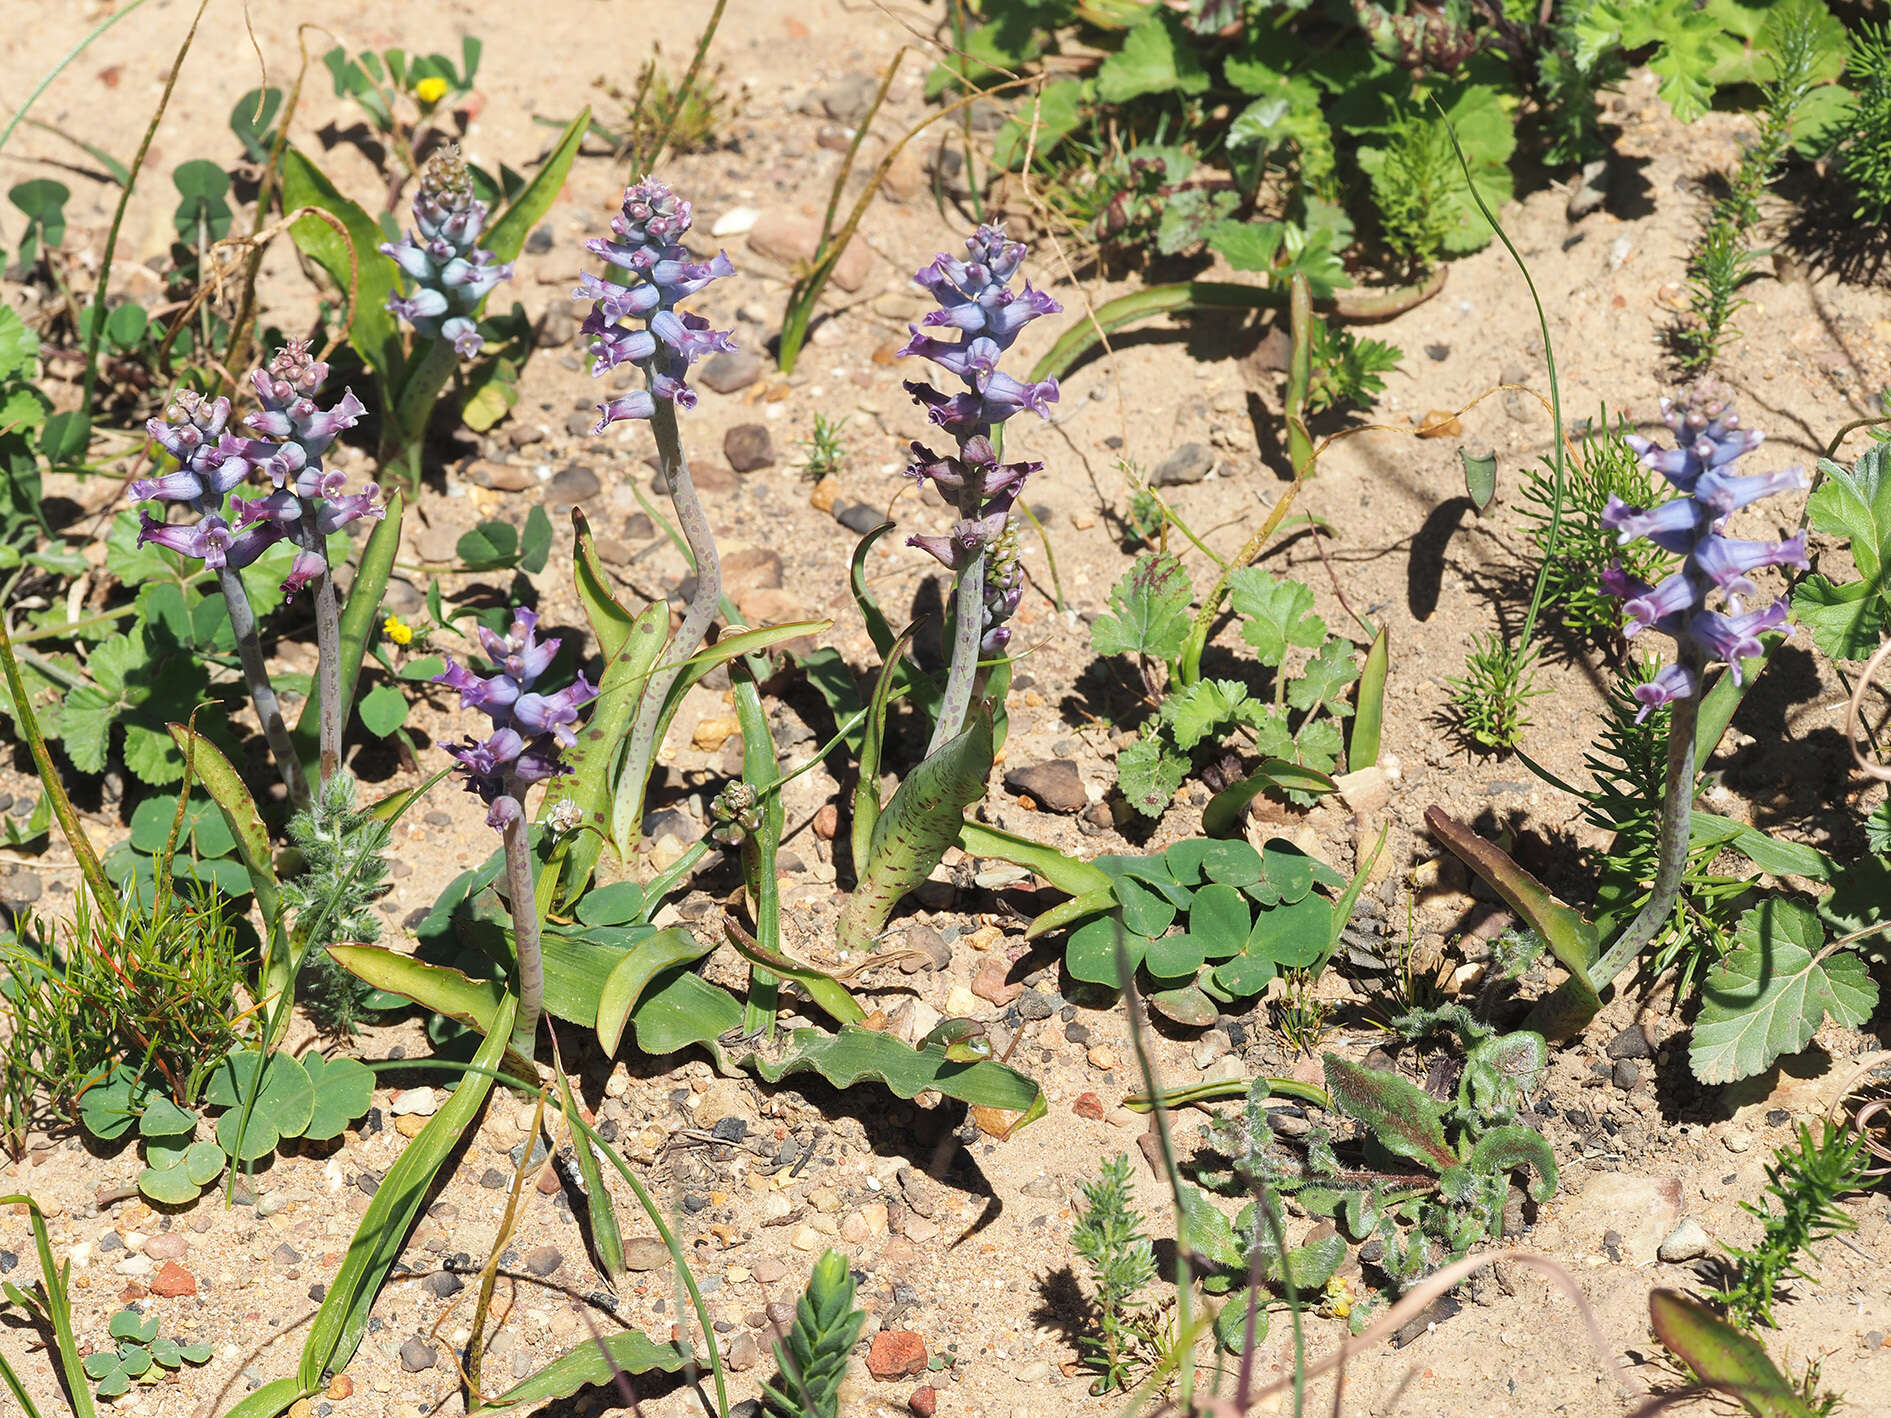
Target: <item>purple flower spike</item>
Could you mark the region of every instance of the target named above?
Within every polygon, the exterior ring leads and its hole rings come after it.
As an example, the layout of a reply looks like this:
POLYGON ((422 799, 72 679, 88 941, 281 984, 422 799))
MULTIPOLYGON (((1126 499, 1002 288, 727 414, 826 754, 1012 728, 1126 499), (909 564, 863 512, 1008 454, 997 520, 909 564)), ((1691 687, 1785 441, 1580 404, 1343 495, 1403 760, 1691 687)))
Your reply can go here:
POLYGON ((582 272, 572 298, 593 302, 581 329, 592 338, 593 376, 627 363, 644 369, 648 388, 599 403, 601 417, 593 432, 602 433, 615 421, 653 418, 659 400, 687 410, 694 406, 695 394, 683 380, 691 364, 709 355, 736 349, 729 332, 714 330, 706 318, 677 308, 678 303, 735 270, 724 252, 707 261, 695 260, 681 243, 692 222, 691 206, 658 180, 647 178, 624 192, 620 213, 611 221, 617 240, 591 239, 586 249, 604 260, 624 283, 582 272), (626 319, 641 321, 641 327, 620 325, 626 319))
MULTIPOLYGON (((1652 589, 1614 565, 1601 575, 1601 589, 1624 600, 1626 636, 1653 628, 1676 638, 1696 660, 1726 661, 1737 685, 1741 659, 1762 653, 1761 633, 1784 624, 1788 609, 1783 599, 1749 612, 1742 603, 1759 589, 1748 573, 1766 566, 1807 567, 1805 533, 1779 541, 1738 540, 1720 535, 1730 513, 1763 497, 1807 485, 1799 468, 1763 475, 1739 475, 1731 471, 1737 460, 1761 445, 1762 434, 1742 427, 1730 401, 1713 386, 1699 386, 1663 408, 1665 420, 1683 442, 1681 449, 1663 450, 1640 438, 1629 439, 1645 466, 1660 473, 1683 494, 1652 509, 1631 508, 1612 497, 1602 515, 1604 525, 1616 531, 1622 544, 1644 538, 1685 557, 1681 569, 1652 589), (1716 589, 1726 598, 1726 611, 1707 610, 1707 596, 1716 589)), ((1644 717, 1652 708, 1698 692, 1698 675, 1686 664, 1671 666, 1634 691, 1644 717)))
POLYGON ((406 294, 390 293, 385 306, 426 338, 446 340, 463 359, 476 356, 485 343, 472 317, 497 284, 513 279, 514 263, 493 263, 491 252, 477 247, 488 213, 487 205, 473 197, 472 179, 457 145, 448 144, 424 163, 412 208, 417 230, 400 243, 383 243, 378 250, 393 259, 414 288, 406 294))
POLYGON ((491 721, 494 732, 482 742, 469 737, 463 745, 446 747, 459 764, 467 789, 489 804, 488 824, 503 829, 509 820, 507 802, 516 802, 529 784, 545 781, 566 772, 561 749, 575 744, 576 711, 597 697, 597 689, 580 674, 573 683, 551 694, 539 693, 534 684, 547 670, 561 643, 560 638, 538 639, 536 612, 520 607, 503 637, 480 626, 479 642, 497 673, 485 678, 455 663, 434 679, 460 693, 462 708, 483 712, 491 721))

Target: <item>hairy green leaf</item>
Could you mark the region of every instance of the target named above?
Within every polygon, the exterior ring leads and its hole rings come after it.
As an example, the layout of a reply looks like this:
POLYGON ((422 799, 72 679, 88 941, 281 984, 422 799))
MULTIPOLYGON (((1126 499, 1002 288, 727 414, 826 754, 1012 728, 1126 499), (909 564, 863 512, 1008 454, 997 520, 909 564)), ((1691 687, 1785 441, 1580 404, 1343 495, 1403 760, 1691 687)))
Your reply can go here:
POLYGON ((1113 586, 1109 598, 1114 614, 1100 615, 1092 625, 1092 648, 1099 654, 1136 654, 1167 663, 1179 657, 1189 628, 1193 588, 1179 558, 1164 552, 1140 556, 1130 571, 1113 586))

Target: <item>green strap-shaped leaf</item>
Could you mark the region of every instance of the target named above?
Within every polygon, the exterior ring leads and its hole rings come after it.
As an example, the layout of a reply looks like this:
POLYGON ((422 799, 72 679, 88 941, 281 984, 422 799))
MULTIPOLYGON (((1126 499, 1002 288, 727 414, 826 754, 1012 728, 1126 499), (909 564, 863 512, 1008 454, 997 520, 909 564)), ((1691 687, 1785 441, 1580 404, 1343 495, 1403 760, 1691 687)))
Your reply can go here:
POLYGON ((886 652, 870 701, 859 754, 850 838, 851 856, 858 872, 870 858, 873 837, 881 809, 880 767, 884 746, 886 714, 905 656, 916 629, 910 624, 886 652))
MULTIPOLYGON (((457 970, 419 960, 378 946, 339 944, 326 947, 337 963, 371 985, 404 996, 427 1009, 443 1014, 482 1032, 489 1032, 509 997, 502 981, 475 980, 457 970)), ((508 1053, 505 1065, 507 1074, 522 1080, 535 1079, 535 1069, 516 1053, 508 1053)))
POLYGON ((677 1345, 653 1341, 639 1330, 627 1330, 593 1342, 589 1340, 488 1402, 475 1404, 469 1411, 477 1414, 527 1404, 539 1405, 566 1398, 589 1386, 608 1388, 617 1373, 678 1372, 688 1359, 677 1345))
MULTIPOLYGON (((777 854, 785 823, 785 808, 780 790, 780 764, 756 677, 762 668, 746 661, 734 687, 734 703, 743 743, 743 784, 761 796, 753 830, 745 832, 741 847, 742 867, 758 944, 761 950, 779 952, 781 945, 780 879, 777 854)), ((769 969, 757 967, 751 970, 745 1013, 745 1032, 762 1032, 772 1039, 775 1030, 779 980, 769 969)))
POLYGON ((1329 774, 1295 764, 1283 758, 1271 757, 1264 760, 1249 777, 1223 790, 1212 798, 1203 813, 1203 832, 1211 836, 1226 836, 1238 831, 1242 812, 1255 797, 1268 788, 1322 794, 1337 791, 1337 786, 1329 774))
POLYGON ((1440 1173, 1458 1164, 1459 1158, 1444 1136, 1440 1105, 1418 1086, 1397 1075, 1356 1064, 1330 1052, 1324 1055, 1326 1087, 1338 1109, 1365 1124, 1375 1138, 1388 1150, 1440 1173))
POLYGON ((626 1023, 653 979, 663 972, 691 962, 709 953, 711 948, 686 930, 672 927, 637 943, 606 979, 599 994, 596 1023, 599 1042, 608 1057, 615 1057, 626 1023))
POLYGON ((288 942, 269 836, 251 793, 220 748, 189 725, 172 723, 166 725, 174 742, 192 765, 192 771, 216 804, 236 846, 267 929, 271 958, 286 958, 288 942))
POLYGON ((1691 1369, 1704 1385, 1739 1401, 1757 1418, 1813 1418, 1813 1410, 1805 1403, 1792 1382, 1775 1367, 1761 1342, 1721 1319, 1699 1302, 1672 1290, 1655 1289, 1649 1299, 1651 1326, 1662 1343, 1691 1369))
POLYGON ((992 761, 991 718, 982 708, 973 713, 967 727, 907 774, 876 823, 867 861, 855 865, 860 880, 838 923, 838 942, 845 951, 867 950, 901 899, 927 877, 959 835, 965 808, 982 796, 992 761))
POLYGON ((848 1025, 832 1035, 811 1028, 792 1031, 782 1052, 771 1058, 758 1053, 743 1061, 771 1083, 795 1073, 815 1071, 836 1087, 846 1089, 866 1079, 881 1083, 901 1098, 910 1099, 929 1088, 969 1104, 1024 1114, 1026 1122, 1043 1113, 1047 1104, 1037 1084, 1008 1066, 991 1061, 956 1062, 948 1059, 945 1048, 936 1045, 917 1050, 891 1035, 848 1025))
POLYGON ((1537 1004, 1526 1026, 1550 1038, 1563 1038, 1581 1029, 1600 1008, 1599 995, 1588 975, 1600 951, 1594 926, 1561 901, 1510 856, 1434 805, 1426 810, 1426 822, 1434 834, 1500 896, 1543 940, 1570 975, 1563 985, 1537 1004))
POLYGON ((1111 878, 1095 865, 1077 860, 1036 841, 1002 829, 967 819, 959 828, 958 843, 962 850, 975 857, 1000 859, 1027 868, 1060 890, 1074 896, 1111 889, 1111 878))
POLYGON ((598 1261, 607 1283, 614 1291, 627 1274, 626 1258, 613 1200, 605 1184, 594 1143, 579 1131, 579 1107, 563 1069, 559 1067, 557 1074, 562 1109, 573 1137, 573 1149, 584 1185, 591 1237, 598 1261))
POLYGON ((281 164, 283 203, 288 212, 310 207, 330 214, 345 227, 346 237, 326 220, 309 214, 292 223, 289 233, 304 253, 318 263, 344 293, 354 292, 348 327, 350 344, 386 385, 392 386, 402 362, 400 335, 395 318, 386 308, 387 297, 397 287, 398 267, 378 250, 385 236, 370 215, 358 204, 342 194, 311 159, 292 145, 284 147, 281 164))
POLYGON ((1386 682, 1389 668, 1389 627, 1382 627, 1370 646, 1358 681, 1356 714, 1348 747, 1347 766, 1350 771, 1357 772, 1375 765, 1379 756, 1386 682))
MULTIPOLYGON (((0 1195, 0 1208, 22 1205, 27 1208, 37 1256, 41 1270, 45 1317, 50 1323, 68 1398, 75 1418, 94 1418, 96 1410, 72 1324, 69 1285, 70 1261, 63 1268, 55 1263, 43 1211, 31 1196, 24 1194, 0 1195)), ((9 1376, 9 1384, 18 1395, 21 1391, 16 1381, 9 1376)))
POLYGON ((590 121, 589 106, 580 111, 565 128, 544 163, 516 199, 483 233, 481 244, 491 251, 493 261, 504 262, 516 259, 531 231, 551 209, 563 187, 570 168, 577 155, 590 121))
POLYGON ((469 1069, 447 1100, 398 1157, 375 1192, 314 1319, 301 1356, 297 1378, 304 1392, 314 1392, 351 1361, 367 1328, 370 1312, 390 1269, 402 1251, 442 1167, 455 1150, 490 1092, 494 1071, 502 1064, 513 1025, 514 1000, 503 998, 469 1069))
POLYGON ((731 943, 740 954, 754 965, 799 986, 815 1004, 838 1023, 845 1025, 857 1024, 866 1018, 866 1012, 841 983, 822 972, 732 932, 731 943))

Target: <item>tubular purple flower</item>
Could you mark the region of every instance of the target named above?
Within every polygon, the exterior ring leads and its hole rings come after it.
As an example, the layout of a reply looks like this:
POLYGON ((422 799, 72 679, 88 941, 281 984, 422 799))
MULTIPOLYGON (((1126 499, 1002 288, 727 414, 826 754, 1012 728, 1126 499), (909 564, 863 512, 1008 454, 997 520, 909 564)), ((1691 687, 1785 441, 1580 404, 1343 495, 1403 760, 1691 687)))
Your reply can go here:
POLYGON ((647 390, 600 403, 599 433, 615 421, 652 418, 659 400, 688 410, 696 398, 683 379, 691 364, 709 354, 736 349, 729 332, 713 330, 705 317, 677 309, 677 303, 735 271, 725 252, 705 261, 692 258, 680 241, 692 225, 691 207, 661 182, 647 178, 625 191, 619 212, 610 223, 619 240, 589 239, 585 248, 631 279, 621 285, 587 272, 581 274, 572 298, 594 303, 581 329, 592 338, 593 376, 629 362, 645 370, 647 390), (626 319, 642 321, 642 328, 620 326, 626 319))
POLYGON ((1636 716, 1636 723, 1644 721, 1649 713, 1673 701, 1692 697, 1698 688, 1695 676, 1684 666, 1672 664, 1665 667, 1650 681, 1635 686, 1632 692, 1635 699, 1642 706, 1636 716))
POLYGON ((1644 538, 1685 557, 1681 568, 1653 589, 1613 565, 1601 577, 1601 589, 1624 600, 1626 636, 1653 628, 1677 638, 1691 663, 1673 666, 1635 692, 1645 714, 1651 707, 1698 692, 1698 680, 1689 657, 1725 661, 1738 684, 1741 659, 1762 652, 1761 634, 1784 623, 1788 608, 1783 600, 1749 612, 1742 601, 1758 591, 1749 573, 1765 566, 1807 566, 1805 533, 1777 541, 1728 539, 1719 530, 1733 511, 1772 494, 1805 486, 1804 474, 1796 467, 1764 475, 1740 475, 1730 471, 1737 460, 1764 442, 1760 432, 1742 428, 1729 400, 1711 386, 1692 390, 1678 402, 1662 404, 1666 421, 1686 443, 1683 450, 1661 450, 1644 439, 1630 440, 1645 464, 1682 490, 1682 495, 1651 509, 1631 508, 1612 496, 1602 515, 1603 524, 1617 531, 1622 543, 1644 538), (1707 596, 1717 589, 1726 599, 1726 611, 1707 610, 1707 596))
POLYGON ((478 332, 476 323, 468 317, 457 316, 443 321, 441 328, 441 336, 452 344, 456 352, 463 358, 470 358, 476 355, 483 346, 484 340, 478 332))

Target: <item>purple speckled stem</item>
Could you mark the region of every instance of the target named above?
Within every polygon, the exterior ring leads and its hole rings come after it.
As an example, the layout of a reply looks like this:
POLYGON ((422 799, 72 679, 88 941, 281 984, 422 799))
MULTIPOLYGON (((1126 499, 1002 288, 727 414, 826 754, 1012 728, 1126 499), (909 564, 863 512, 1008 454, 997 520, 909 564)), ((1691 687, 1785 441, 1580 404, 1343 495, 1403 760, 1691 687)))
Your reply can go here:
POLYGON ((694 560, 697 585, 681 623, 665 654, 666 665, 650 675, 633 728, 617 801, 616 825, 620 835, 633 839, 640 826, 644 793, 654 762, 665 702, 688 660, 701 645, 719 609, 722 590, 719 558, 711 526, 695 491, 681 443, 672 402, 655 397, 651 422, 663 473, 679 523, 694 560))
POLYGON ((291 802, 300 806, 309 800, 309 790, 265 664, 258 626, 239 571, 224 566, 217 574, 251 700, 291 802))
MULTIPOLYGON (((983 632, 985 554, 981 551, 958 573, 954 609, 954 631, 950 664, 934 732, 927 751, 931 755, 960 733, 974 696, 979 669, 980 650, 983 632)), ((963 515, 976 517, 977 494, 969 499, 974 508, 963 515)))
POLYGON ((518 969, 518 1005, 511 1041, 512 1048, 529 1060, 533 1055, 538 1024, 543 1004, 544 980, 533 866, 528 843, 528 826, 518 784, 511 784, 509 794, 494 805, 497 811, 508 807, 503 834, 510 908, 513 920, 515 951, 518 969))
POLYGON ((1691 813, 1696 773, 1696 743, 1699 699, 1705 688, 1702 679, 1705 655, 1683 638, 1678 662, 1694 676, 1695 692, 1672 703, 1667 772, 1656 873, 1648 901, 1618 939, 1597 961, 1590 971, 1590 984, 1599 991, 1608 988, 1669 919, 1681 886, 1689 854, 1691 813))

